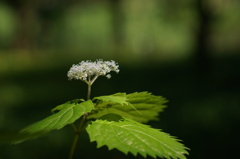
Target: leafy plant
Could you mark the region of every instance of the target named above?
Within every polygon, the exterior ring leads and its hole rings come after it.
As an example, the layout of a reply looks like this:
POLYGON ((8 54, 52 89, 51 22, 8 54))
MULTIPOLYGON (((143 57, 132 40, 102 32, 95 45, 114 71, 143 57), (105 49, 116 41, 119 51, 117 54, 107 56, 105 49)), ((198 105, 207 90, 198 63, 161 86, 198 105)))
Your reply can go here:
POLYGON ((113 61, 108 61, 98 60, 94 62, 88 61, 83 61, 77 65, 73 65, 68 72, 69 79, 74 79, 81 80, 88 85, 87 99, 78 99, 64 103, 52 109, 52 115, 21 130, 18 136, 14 141, 14 143, 18 143, 41 136, 54 130, 60 129, 67 125, 71 125, 75 133, 68 159, 72 159, 74 154, 79 136, 81 132, 86 130, 89 135, 91 142, 97 141, 97 147, 108 146, 109 150, 116 148, 120 151, 126 154, 131 153, 135 156, 139 154, 146 158, 148 155, 154 158, 159 157, 170 159, 170 158, 177 159, 177 158, 184 159, 186 154, 188 154, 187 149, 179 140, 160 130, 152 128, 148 125, 142 124, 154 120, 158 120, 159 111, 161 113, 166 106, 164 104, 168 101, 164 98, 159 96, 155 96, 148 92, 137 92, 129 94, 123 93, 118 93, 111 95, 95 97, 91 100, 91 87, 95 80, 100 76, 112 77, 108 74, 112 71, 119 73, 118 65, 113 61))

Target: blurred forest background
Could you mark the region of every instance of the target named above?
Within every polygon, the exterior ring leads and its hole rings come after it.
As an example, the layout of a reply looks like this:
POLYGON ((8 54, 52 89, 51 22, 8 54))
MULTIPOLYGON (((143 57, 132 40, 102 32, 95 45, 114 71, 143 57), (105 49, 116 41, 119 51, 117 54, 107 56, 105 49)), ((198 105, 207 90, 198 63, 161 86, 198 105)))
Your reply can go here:
MULTIPOLYGON (((106 95, 118 92, 125 92, 148 91, 165 97, 169 100, 168 107, 160 116, 160 121, 148 123, 153 126, 182 139, 184 144, 191 149, 188 159, 237 158, 239 149, 240 113, 239 105, 240 95, 240 0, 234 0, 81 0, 0 0, 0 7, 0 133, 18 130, 51 114, 50 109, 71 99, 82 98, 86 96, 86 85, 79 81, 69 81, 66 74, 71 66, 83 60, 91 60, 100 59, 117 61, 120 66, 120 73, 112 75, 110 80, 99 78, 93 86, 93 96, 106 95)), ((44 137, 17 145, 0 145, 0 159, 44 159, 49 158, 66 159, 68 154, 73 137, 71 127, 67 127, 60 131, 56 131, 44 137)), ((131 154, 126 156, 115 150, 108 152, 106 147, 96 149, 96 143, 90 143, 86 133, 82 135, 76 155, 92 159, 127 159, 134 158, 131 154)))

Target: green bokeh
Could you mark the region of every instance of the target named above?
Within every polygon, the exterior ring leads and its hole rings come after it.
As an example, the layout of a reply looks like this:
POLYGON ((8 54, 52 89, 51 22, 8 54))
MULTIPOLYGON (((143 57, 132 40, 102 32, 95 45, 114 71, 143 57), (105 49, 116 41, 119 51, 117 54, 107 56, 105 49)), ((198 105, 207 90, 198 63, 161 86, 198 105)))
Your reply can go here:
MULTIPOLYGON (((0 133, 14 132, 49 115, 52 108, 69 100, 86 97, 87 86, 79 81, 68 81, 67 72, 72 65, 84 60, 93 60, 101 58, 105 60, 116 60, 120 66, 120 74, 112 74, 112 79, 99 78, 93 86, 93 96, 109 95, 118 92, 132 93, 138 91, 148 91, 156 95, 162 95, 169 100, 168 107, 161 115, 161 121, 149 123, 153 126, 182 139, 185 145, 191 149, 189 158, 197 159, 208 158, 236 158, 239 140, 238 136, 240 120, 239 101, 240 97, 239 40, 239 2, 233 0, 225 1, 211 1, 212 11, 214 15, 211 24, 209 38, 207 42, 209 64, 205 72, 201 72, 196 65, 195 52, 199 21, 198 13, 192 0, 170 1, 151 0, 147 2, 143 0, 123 0, 118 4, 109 3, 113 1, 81 1, 77 2, 55 1, 46 2, 38 0, 34 4, 29 1, 17 1, 16 5, 12 5, 5 0, 0 5, 0 133), (34 14, 26 14, 26 28, 22 30, 23 21, 19 21, 19 16, 26 10, 34 14), (120 15, 114 15, 118 10, 120 15)), ((73 136, 71 127, 50 134, 44 137, 18 145, 0 145, 0 159, 55 158, 66 158, 73 136)), ((83 134, 76 154, 84 158, 129 159, 134 157, 130 155, 126 156, 116 151, 108 152, 106 147, 97 150, 95 143, 90 144, 87 134, 83 134)))

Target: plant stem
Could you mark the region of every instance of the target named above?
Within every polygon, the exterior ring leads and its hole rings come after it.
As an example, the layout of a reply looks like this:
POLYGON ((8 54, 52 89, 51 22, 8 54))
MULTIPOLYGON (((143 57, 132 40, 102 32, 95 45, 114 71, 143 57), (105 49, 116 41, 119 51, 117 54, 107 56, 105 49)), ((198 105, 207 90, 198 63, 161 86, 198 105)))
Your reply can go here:
POLYGON ((71 124, 72 128, 73 128, 74 132, 77 132, 77 126, 76 128, 75 124, 71 124))
POLYGON ((68 159, 72 159, 73 157, 74 152, 76 147, 79 136, 77 133, 76 133, 74 137, 73 143, 72 143, 69 155, 68 159))
MULTIPOLYGON (((83 129, 84 122, 86 118, 88 115, 86 112, 82 117, 80 121, 80 123, 78 127, 76 127, 73 123, 72 126, 75 132, 75 134, 71 147, 68 159, 73 159, 74 152, 76 148, 77 143, 79 138, 79 136, 83 129)), ((87 100, 89 100, 91 95, 91 88, 92 82, 91 84, 89 80, 88 87, 87 100)))
POLYGON ((89 100, 91 95, 91 84, 88 84, 88 89, 87 100, 89 100))
POLYGON ((73 157, 74 152, 76 148, 77 143, 79 138, 80 132, 81 134, 83 124, 86 117, 84 115, 81 119, 79 126, 75 131, 75 134, 71 147, 68 159, 72 159, 73 157))

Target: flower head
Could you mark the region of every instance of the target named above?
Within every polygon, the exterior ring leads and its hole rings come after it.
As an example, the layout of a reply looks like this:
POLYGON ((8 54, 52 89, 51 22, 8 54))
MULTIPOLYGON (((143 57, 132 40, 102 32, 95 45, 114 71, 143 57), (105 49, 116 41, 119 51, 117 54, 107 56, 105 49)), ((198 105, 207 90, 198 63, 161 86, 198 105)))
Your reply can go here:
POLYGON ((119 72, 118 65, 115 61, 111 60, 112 61, 104 61, 100 59, 93 62, 91 61, 83 61, 78 64, 74 65, 76 64, 72 65, 72 66, 68 72, 67 75, 70 80, 72 79, 81 80, 89 84, 91 84, 100 76, 105 76, 110 79, 111 75, 109 74, 112 70, 113 71, 117 73, 119 72))

